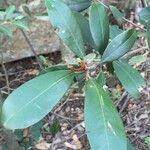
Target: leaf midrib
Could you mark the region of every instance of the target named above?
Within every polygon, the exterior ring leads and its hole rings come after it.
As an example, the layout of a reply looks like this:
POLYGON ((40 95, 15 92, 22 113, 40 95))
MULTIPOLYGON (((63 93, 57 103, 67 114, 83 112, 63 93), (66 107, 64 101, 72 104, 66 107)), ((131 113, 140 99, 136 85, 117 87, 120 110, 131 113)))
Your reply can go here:
MULTIPOLYGON (((58 10, 59 9, 56 9, 59 14, 63 20, 66 27, 69 31, 73 38, 73 41, 74 39, 76 46, 77 44, 78 49, 80 52, 82 56, 83 58, 84 56, 84 55, 77 42, 75 37, 74 36, 74 35, 71 31, 71 30, 67 25, 66 21, 64 17, 58 10)), ((72 13, 71 11, 70 14, 73 15, 73 19, 75 20, 75 18, 73 14, 72 13)), ((70 10, 69 9, 69 11, 70 11, 70 10)), ((77 26, 77 23, 76 24, 77 26)), ((74 51, 74 50, 73 49, 73 51, 74 51)))
POLYGON ((67 75, 61 78, 55 82, 50 86, 42 92, 35 97, 31 99, 32 100, 27 103, 21 108, 16 112, 9 117, 8 120, 5 121, 4 125, 5 127, 5 123, 6 124, 17 114, 22 111, 25 107, 29 105, 33 102, 39 97, 46 92, 46 91, 55 86, 55 85, 63 80, 68 77, 72 75, 71 74, 67 75))
POLYGON ((141 83, 140 82, 133 79, 127 71, 123 69, 123 66, 122 68, 118 62, 115 63, 119 66, 120 70, 124 71, 123 72, 127 74, 127 75, 133 82, 138 89, 139 85, 141 85, 141 83), (138 83, 137 84, 137 82, 138 82, 138 83))
MULTIPOLYGON (((99 102, 102 114, 103 118, 102 119, 103 119, 105 130, 104 128, 105 132, 105 137, 108 144, 107 143, 108 149, 106 150, 110 150, 109 139, 108 141, 109 138, 108 137, 107 128, 105 116, 105 113, 103 109, 101 101, 100 102, 101 97, 99 93, 99 91, 97 87, 94 82, 93 80, 92 82, 96 90, 96 92, 99 98, 99 102)), ((99 119, 101 120, 101 118, 99 119)))
MULTIPOLYGON (((112 56, 113 55, 117 53, 118 49, 120 49, 120 47, 125 45, 132 37, 134 33, 122 44, 123 43, 119 44, 118 48, 115 48, 114 52, 110 53, 111 54, 102 61, 104 62, 111 58, 112 56)), ((122 55, 124 55, 123 53, 122 55)), ((113 41, 112 40, 112 42, 113 42, 113 41)))
MULTIPOLYGON (((104 29, 102 24, 103 24, 101 20, 99 20, 101 29, 101 35, 100 33, 101 39, 103 44, 99 46, 102 46, 104 43, 104 30, 102 29, 104 29)), ((98 15, 100 19, 101 18, 100 15, 100 9, 97 8, 99 7, 96 7, 98 11, 98 15)), ((103 9, 103 8, 102 7, 102 9, 103 9)))

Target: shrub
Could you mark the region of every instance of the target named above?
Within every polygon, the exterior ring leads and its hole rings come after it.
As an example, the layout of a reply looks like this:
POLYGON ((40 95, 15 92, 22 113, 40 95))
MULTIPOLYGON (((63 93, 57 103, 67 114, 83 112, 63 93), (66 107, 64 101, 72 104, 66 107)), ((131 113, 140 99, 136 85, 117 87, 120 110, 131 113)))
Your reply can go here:
MULTIPOLYGON (((109 91, 105 88, 105 76, 103 66, 107 66, 108 72, 110 67, 114 69, 114 73, 118 78, 121 83, 130 95, 135 97, 139 96, 138 88, 144 85, 144 80, 138 72, 130 66, 124 56, 134 45, 138 35, 134 29, 130 29, 124 31, 115 26, 110 25, 107 12, 104 6, 98 2, 92 2, 89 0, 78 0, 73 2, 70 0, 45 0, 50 22, 56 30, 60 38, 69 49, 74 52, 76 59, 76 63, 74 64, 55 65, 42 71, 40 75, 22 85, 11 93, 5 101, 2 108, 2 122, 5 127, 11 129, 17 129, 26 128, 36 123, 49 113, 64 95, 75 82, 84 83, 84 88, 83 86, 85 96, 84 105, 84 116, 87 135, 92 149, 97 150, 127 150, 127 140, 121 118, 116 108, 109 95, 109 91), (90 5, 88 17, 85 17, 81 11, 86 10, 90 5), (86 49, 88 47, 92 48, 92 53, 87 53, 86 49)), ((110 9, 117 20, 121 23, 124 17, 116 7, 111 6, 110 9)))

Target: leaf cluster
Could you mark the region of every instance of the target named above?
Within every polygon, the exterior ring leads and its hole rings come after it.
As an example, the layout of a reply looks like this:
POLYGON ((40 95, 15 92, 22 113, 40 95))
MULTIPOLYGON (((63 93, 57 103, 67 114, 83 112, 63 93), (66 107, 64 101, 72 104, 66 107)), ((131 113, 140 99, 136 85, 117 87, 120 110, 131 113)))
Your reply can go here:
MULTIPOLYGON (((101 66, 106 66, 108 70, 110 64, 114 73, 118 78, 122 85, 131 96, 138 97, 139 95, 139 87, 143 86, 145 82, 143 78, 133 67, 129 65, 127 60, 123 56, 134 46, 137 36, 135 29, 129 29, 125 31, 115 26, 110 25, 107 11, 101 3, 97 2, 92 2, 89 0, 78 0, 74 1, 70 0, 45 0, 45 4, 47 8, 48 15, 50 22, 56 30, 56 32, 65 45, 74 53, 77 59, 75 64, 63 64, 49 67, 42 71, 40 75, 22 85, 11 93, 5 101, 2 108, 2 123, 6 128, 13 129, 17 129, 26 128, 36 123, 49 113, 69 89, 76 81, 81 89, 84 89, 85 99, 84 111, 85 125, 89 141, 92 149, 97 150, 99 149, 104 150, 127 150, 131 149, 127 140, 122 122, 119 114, 114 104, 109 95, 108 90, 104 88, 106 78, 101 66), (91 53, 87 52, 87 46, 92 49, 91 53), (98 73, 92 73, 99 67, 98 73)), ((124 15, 114 6, 110 6, 109 10, 120 25, 124 21, 124 15)), ((16 9, 12 7, 4 13, 3 18, 8 19, 16 9)), ((147 9, 140 14, 142 21, 147 22, 144 18, 147 18, 147 9)), ((17 26, 20 22, 17 20, 14 24, 17 26)))

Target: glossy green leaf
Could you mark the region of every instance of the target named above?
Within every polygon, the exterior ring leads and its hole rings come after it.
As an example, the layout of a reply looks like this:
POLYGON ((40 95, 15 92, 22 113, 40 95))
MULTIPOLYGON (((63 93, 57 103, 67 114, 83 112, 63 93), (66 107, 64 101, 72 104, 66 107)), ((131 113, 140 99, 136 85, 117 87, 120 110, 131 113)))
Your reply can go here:
POLYGON ((8 7, 5 12, 5 18, 6 20, 10 18, 14 12, 16 8, 14 7, 16 6, 12 5, 8 7))
POLYGON ((107 92, 103 90, 95 80, 91 79, 92 80, 87 81, 86 85, 85 94, 85 106, 84 110, 85 124, 86 131, 91 147, 92 150, 126 150, 127 148, 127 142, 124 129, 121 118, 120 118, 119 114, 116 109, 115 106, 109 96, 107 92))
POLYGON ((91 33, 89 24, 89 20, 85 17, 80 14, 81 13, 75 12, 74 14, 78 23, 80 27, 81 31, 84 41, 87 45, 89 45, 93 48, 95 48, 95 46, 91 33))
POLYGON ((118 10, 118 8, 114 6, 110 6, 110 9, 114 17, 118 22, 118 23, 122 23, 123 21, 124 14, 118 10))
POLYGON ((132 48, 135 42, 137 37, 137 33, 132 29, 128 29, 130 30, 125 31, 117 36, 117 37, 112 40, 109 44, 104 52, 103 57, 102 55, 102 60, 103 64, 105 62, 110 62, 115 60, 121 57, 122 56, 132 48))
POLYGON ((29 30, 28 25, 27 18, 25 17, 21 19, 17 19, 13 20, 13 22, 12 23, 18 28, 22 30, 28 31, 29 30))
POLYGON ((107 14, 105 10, 104 6, 99 3, 93 3, 91 7, 90 6, 89 20, 91 33, 96 46, 96 48, 100 53, 104 53, 103 52, 105 49, 108 43, 109 39, 109 23, 107 14))
POLYGON ((97 78, 97 83, 102 87, 103 87, 106 81, 106 77, 104 73, 102 71, 97 78))
POLYGON ((25 128, 32 125, 36 123, 44 117, 47 113, 51 111, 68 89, 73 78, 73 74, 68 71, 63 70, 59 71, 56 71, 47 73, 37 77, 27 82, 18 88, 8 96, 8 97, 5 101, 2 110, 2 120, 3 124, 6 128, 15 129, 25 128))
POLYGON ((83 58, 85 55, 85 51, 83 39, 80 28, 73 13, 66 4, 61 1, 63 0, 45 0, 45 3, 47 7, 50 21, 51 22, 53 26, 57 27, 59 31, 58 30, 58 34, 65 44, 79 57, 83 58))
POLYGON ((72 10, 76 11, 80 11, 84 10, 90 6, 91 2, 91 0, 63 0, 72 10))
POLYGON ((139 19, 140 23, 146 26, 146 27, 150 25, 150 7, 146 7, 142 9, 139 13, 139 19))
POLYGON ((77 91, 80 92, 81 92, 85 84, 85 73, 79 73, 75 74, 75 79, 78 84, 78 88, 77 91))
POLYGON ((110 40, 112 40, 117 36, 123 32, 123 30, 119 29, 120 28, 116 25, 112 25, 111 27, 110 25, 110 40))
POLYGON ((13 35, 12 32, 10 28, 5 26, 1 26, 0 29, 1 34, 2 33, 7 37, 12 38, 13 35))
POLYGON ((138 89, 139 87, 144 85, 145 83, 144 79, 143 78, 139 73, 139 72, 132 68, 131 66, 124 62, 120 61, 114 61, 113 64, 115 71, 116 74, 123 86, 128 92, 131 95, 135 97, 139 96, 139 92, 138 89))

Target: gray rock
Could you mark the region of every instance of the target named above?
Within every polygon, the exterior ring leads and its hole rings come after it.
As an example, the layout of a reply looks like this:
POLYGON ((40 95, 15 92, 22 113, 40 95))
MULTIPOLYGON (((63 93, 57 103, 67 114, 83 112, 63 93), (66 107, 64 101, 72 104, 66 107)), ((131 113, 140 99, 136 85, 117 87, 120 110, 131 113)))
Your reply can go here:
MULTIPOLYGON (((30 30, 28 34, 26 31, 28 37, 30 40, 37 54, 45 54, 56 51, 60 50, 61 45, 59 40, 57 36, 54 32, 51 26, 48 22, 44 21, 34 20, 35 21, 30 21, 30 25, 29 26, 30 30)), ((9 62, 17 60, 28 57, 34 56, 32 52, 24 38, 20 30, 16 29, 13 29, 13 33, 14 35, 12 40, 5 40, 5 42, 3 44, 2 53, 3 51, 4 62, 9 62)))

